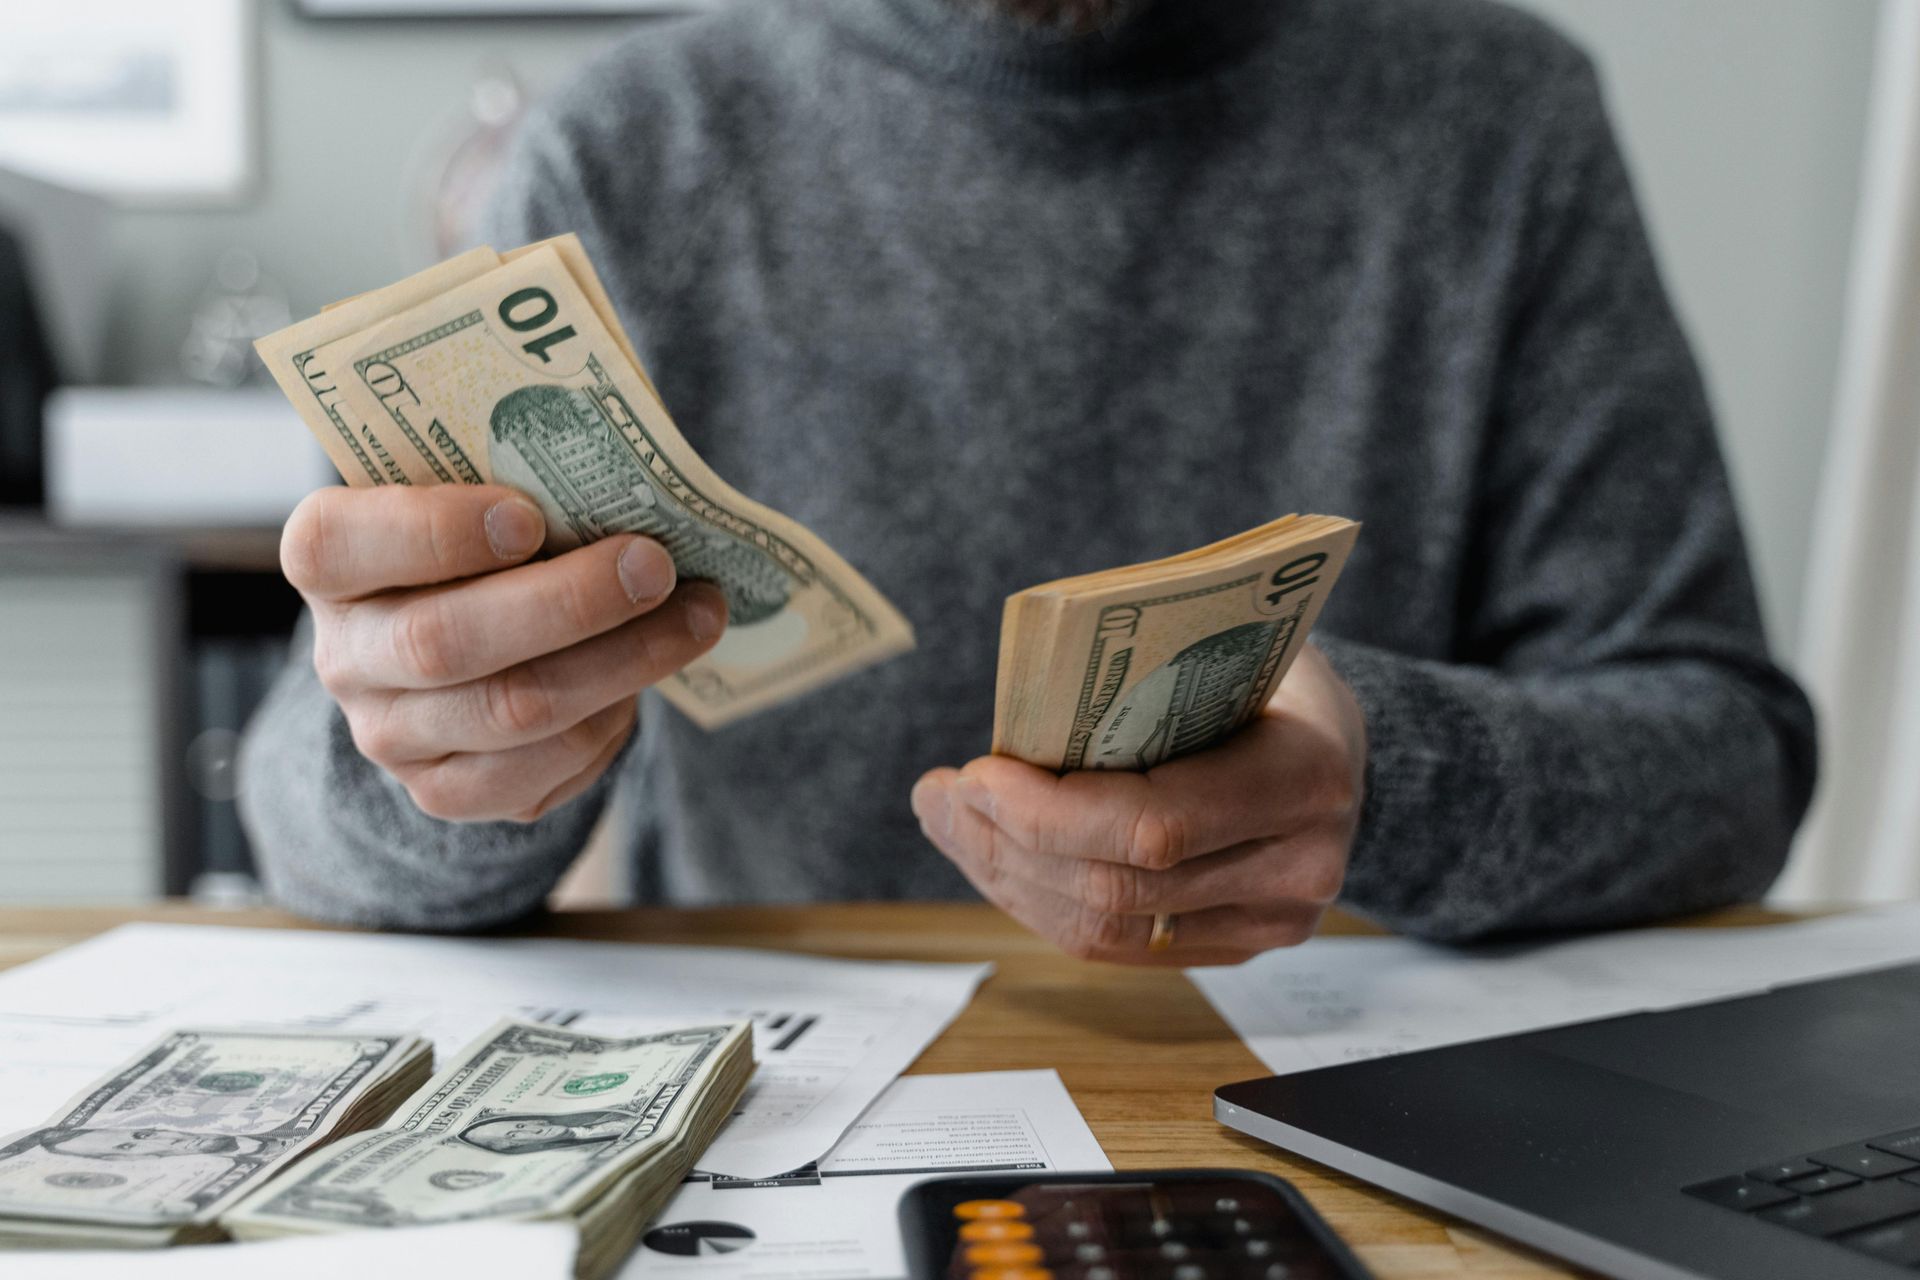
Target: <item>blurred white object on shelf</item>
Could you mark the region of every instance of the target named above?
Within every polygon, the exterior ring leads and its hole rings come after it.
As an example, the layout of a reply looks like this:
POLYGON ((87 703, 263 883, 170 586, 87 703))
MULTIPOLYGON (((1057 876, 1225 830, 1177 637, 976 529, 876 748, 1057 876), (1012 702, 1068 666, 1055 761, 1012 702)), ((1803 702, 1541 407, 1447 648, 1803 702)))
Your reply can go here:
POLYGON ((276 389, 70 388, 55 392, 47 407, 48 459, 47 493, 50 516, 61 524, 101 526, 195 525, 200 526, 278 525, 304 495, 334 479, 333 468, 281 394, 276 389))

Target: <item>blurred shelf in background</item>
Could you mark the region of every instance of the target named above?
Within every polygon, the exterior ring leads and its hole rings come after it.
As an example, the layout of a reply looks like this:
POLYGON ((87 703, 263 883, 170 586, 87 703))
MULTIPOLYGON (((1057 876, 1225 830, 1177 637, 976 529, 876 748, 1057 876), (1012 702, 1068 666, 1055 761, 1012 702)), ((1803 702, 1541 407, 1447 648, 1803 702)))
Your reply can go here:
MULTIPOLYGON (((75 526, 32 513, 0 511, 0 902, 21 903, 124 901, 190 893, 206 901, 244 903, 256 896, 251 857, 234 806, 238 736, 281 666, 301 602, 278 572, 279 518, 313 482, 286 477, 275 498, 247 522, 191 522, 185 503, 173 503, 168 523, 106 522, 110 509, 98 501, 82 506, 103 519, 75 526)), ((260 431, 310 440, 298 423, 273 422, 260 431)), ((158 505, 145 497, 131 508, 150 517, 158 505)), ((244 508, 211 501, 222 518, 244 508)))
POLYGON ((148 545, 122 540, 69 540, 52 535, 35 521, 0 521, 0 900, 23 903, 142 899, 160 893, 167 883, 169 843, 180 814, 161 779, 173 704, 173 656, 159 647, 178 632, 167 558, 148 545))
POLYGON ((190 570, 213 573, 278 573, 279 526, 107 525, 76 527, 55 524, 42 516, 0 508, 0 575, 32 563, 57 566, 86 563, 111 553, 161 557, 190 570))

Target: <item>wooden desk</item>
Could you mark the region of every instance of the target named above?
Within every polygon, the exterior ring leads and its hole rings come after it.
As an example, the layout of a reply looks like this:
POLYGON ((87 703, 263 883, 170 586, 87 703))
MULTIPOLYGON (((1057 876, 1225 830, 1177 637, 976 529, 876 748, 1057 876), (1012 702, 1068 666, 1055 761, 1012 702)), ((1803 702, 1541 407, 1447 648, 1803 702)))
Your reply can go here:
MULTIPOLYGON (((1055 1067, 1116 1168, 1213 1165, 1272 1171, 1295 1182, 1383 1280, 1457 1276, 1521 1280, 1580 1275, 1531 1252, 1228 1130, 1212 1120, 1211 1089, 1266 1072, 1179 971, 1094 965, 1068 959, 986 906, 864 903, 838 906, 677 911, 656 909, 558 914, 531 921, 515 933, 590 939, 756 946, 862 958, 995 962, 998 971, 959 1019, 911 1069, 918 1073, 1055 1067)), ((21 963, 133 919, 299 928, 300 920, 272 911, 224 912, 166 904, 145 909, 0 909, 0 967, 21 963)), ((1753 923, 1778 918, 1749 910, 1716 916, 1710 923, 1753 923)), ((1338 918, 1327 932, 1371 932, 1357 922, 1338 918)))

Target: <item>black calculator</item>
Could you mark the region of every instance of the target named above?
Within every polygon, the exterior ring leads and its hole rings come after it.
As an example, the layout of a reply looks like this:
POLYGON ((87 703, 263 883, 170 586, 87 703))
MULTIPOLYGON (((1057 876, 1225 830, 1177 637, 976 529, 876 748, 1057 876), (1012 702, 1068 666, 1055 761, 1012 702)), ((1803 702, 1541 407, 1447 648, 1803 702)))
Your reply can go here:
POLYGON ((1367 1273, 1294 1187, 1274 1176, 1236 1170, 1181 1170, 1076 1174, 1001 1174, 952 1176, 920 1182, 903 1193, 899 1211, 911 1280, 1369 1280, 1367 1273))

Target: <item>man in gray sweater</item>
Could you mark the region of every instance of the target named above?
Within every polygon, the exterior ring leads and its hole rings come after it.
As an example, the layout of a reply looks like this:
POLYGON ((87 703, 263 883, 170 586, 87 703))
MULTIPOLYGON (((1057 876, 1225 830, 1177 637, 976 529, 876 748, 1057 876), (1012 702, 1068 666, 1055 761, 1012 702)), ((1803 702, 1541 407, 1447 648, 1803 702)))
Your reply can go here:
POLYGON ((243 803, 271 891, 294 909, 324 918, 430 929, 486 926, 538 906, 612 796, 626 811, 642 900, 678 903, 984 895, 1072 953, 1117 961, 1217 962, 1304 940, 1333 898, 1409 934, 1458 941, 1513 930, 1622 924, 1756 896, 1778 871, 1815 776, 1811 711, 1766 651, 1740 533, 1697 369, 1665 297, 1588 61, 1533 19, 1475 0, 785 0, 640 27, 565 85, 526 127, 499 206, 496 244, 580 232, 679 425, 722 476, 814 528, 903 608, 921 638, 917 652, 710 735, 641 691, 715 642, 725 605, 644 539, 617 539, 537 562, 538 513, 503 489, 325 491, 288 524, 285 566, 312 606, 307 644, 249 736, 243 803), (1054 775, 987 758, 1000 601, 1031 583, 1174 553, 1298 509, 1348 515, 1367 526, 1309 650, 1263 718, 1229 744, 1140 775, 1054 775), (1176 916, 1176 946, 1147 948, 1154 914, 1176 916))

